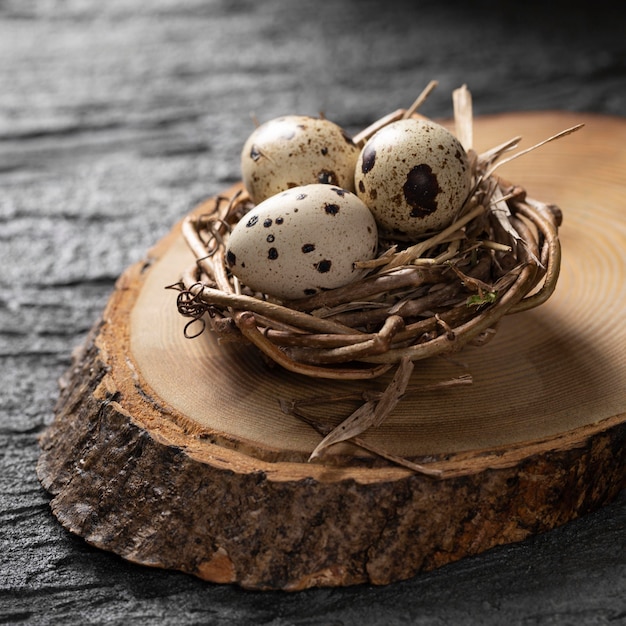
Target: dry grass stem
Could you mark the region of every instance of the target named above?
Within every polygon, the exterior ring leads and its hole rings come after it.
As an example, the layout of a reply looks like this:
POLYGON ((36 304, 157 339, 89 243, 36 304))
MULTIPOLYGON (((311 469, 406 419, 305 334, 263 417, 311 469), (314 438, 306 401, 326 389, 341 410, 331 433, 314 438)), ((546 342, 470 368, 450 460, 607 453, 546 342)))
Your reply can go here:
POLYGON ((453 91, 453 104, 456 135, 466 151, 473 149, 473 108, 471 95, 465 84, 461 87, 453 91))
POLYGON ((378 400, 368 400, 351 415, 324 437, 311 454, 310 459, 316 458, 327 448, 334 444, 351 439, 358 436, 370 428, 377 426, 391 413, 406 391, 414 365, 410 359, 403 358, 400 363, 392 380, 378 400))
MULTIPOLYGON (((398 466, 403 467, 413 472, 429 476, 436 478, 440 478, 444 475, 443 471, 429 464, 420 464, 391 453, 380 446, 371 443, 358 436, 355 436, 350 439, 350 443, 392 463, 398 466)), ((310 426, 323 436, 331 432, 331 428, 323 422, 303 413, 296 407, 286 402, 281 402, 281 407, 285 413, 295 416, 303 422, 310 426)))
POLYGON ((419 95, 410 107, 404 112, 402 117, 405 119, 412 117, 426 100, 432 92, 438 85, 438 81, 433 80, 429 82, 429 83, 419 95))
POLYGON ((584 127, 584 124, 578 124, 554 135, 530 147, 501 160, 493 165, 489 171, 488 169, 486 176, 488 177, 493 175, 496 169, 505 164, 526 154, 531 152, 548 143, 564 137, 577 131, 584 127))

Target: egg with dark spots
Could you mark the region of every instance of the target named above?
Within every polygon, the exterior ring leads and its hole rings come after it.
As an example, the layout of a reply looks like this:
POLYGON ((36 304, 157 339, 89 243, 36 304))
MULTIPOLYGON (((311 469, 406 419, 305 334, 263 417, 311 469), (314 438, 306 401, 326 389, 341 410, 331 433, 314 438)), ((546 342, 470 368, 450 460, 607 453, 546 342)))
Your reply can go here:
POLYGON ((296 299, 345 285, 362 277, 365 271, 355 268, 355 262, 370 260, 376 255, 378 244, 376 221, 367 206, 352 192, 330 185, 316 183, 290 189, 272 196, 257 205, 236 224, 227 240, 225 254, 226 265, 242 284, 255 292, 264 293, 280 300, 296 299))
POLYGON ((382 234, 390 235, 394 234, 411 238, 445 229, 454 221, 467 198, 471 189, 472 176, 467 154, 458 139, 442 125, 427 119, 411 118, 394 122, 382 128, 370 138, 361 151, 355 170, 355 192, 373 212, 382 234))
POLYGON ((241 153, 241 167, 243 183, 254 203, 258 203, 281 191, 298 186, 317 183, 334 185, 354 192, 354 169, 359 153, 359 149, 341 127, 329 120, 306 116, 288 115, 271 120, 257 127, 247 139, 241 153))

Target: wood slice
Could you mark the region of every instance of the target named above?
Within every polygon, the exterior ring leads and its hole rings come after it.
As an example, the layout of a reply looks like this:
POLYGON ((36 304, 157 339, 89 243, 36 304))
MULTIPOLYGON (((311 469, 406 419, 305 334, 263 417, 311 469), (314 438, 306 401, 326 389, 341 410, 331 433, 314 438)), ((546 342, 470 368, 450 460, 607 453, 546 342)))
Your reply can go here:
MULTIPOLYGON (((310 379, 272 367, 250 346, 216 342, 210 331, 190 340, 183 336, 185 321, 176 311, 176 292, 165 290, 193 260, 176 226, 146 257, 123 273, 103 314, 63 380, 54 421, 42 438, 38 477, 52 495, 52 512, 67 529, 94 545, 141 564, 181 570, 217 583, 236 583, 246 588, 291 590, 362 583, 387 584, 461 558, 556 527, 611 500, 626 483, 626 324, 626 227, 623 210, 626 205, 626 120, 599 116, 547 112, 495 116, 476 119, 475 141, 482 150, 521 134, 524 148, 578 123, 586 123, 582 131, 538 149, 503 167, 501 175, 525 187, 533 197, 559 205, 564 210, 562 275, 553 298, 539 308, 504 318, 490 344, 416 363, 412 390, 382 425, 363 436, 363 444, 442 472, 436 477, 409 470, 351 443, 337 445, 313 463, 306 460, 322 437, 314 428, 281 410, 279 401, 382 388, 389 379, 349 382, 310 379), (471 386, 437 387, 438 383, 469 372, 474 380, 471 386)), ((317 419, 336 426, 356 405, 339 400, 309 408, 317 419)))

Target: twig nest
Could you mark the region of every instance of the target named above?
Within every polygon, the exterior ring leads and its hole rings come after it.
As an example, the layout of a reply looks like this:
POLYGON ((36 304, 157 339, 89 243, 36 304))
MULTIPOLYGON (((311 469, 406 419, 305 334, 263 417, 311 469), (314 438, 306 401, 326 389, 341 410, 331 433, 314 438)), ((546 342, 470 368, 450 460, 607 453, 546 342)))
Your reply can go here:
POLYGON ((253 201, 257 204, 277 193, 296 186, 314 183, 328 184, 354 191, 354 168, 360 150, 341 127, 331 121, 307 116, 290 115, 273 119, 257 127, 244 144, 241 154, 241 166, 243 183, 253 201))
POLYGON ((442 125, 426 119, 409 118, 394 122, 377 131, 366 143, 359 156, 355 172, 355 182, 356 192, 373 213, 382 230, 389 236, 415 237, 430 231, 439 231, 450 225, 459 213, 469 194, 472 176, 468 157, 465 150, 457 138, 442 125))
POLYGON ((219 197, 213 210, 201 216, 192 215, 183 221, 183 234, 197 262, 181 276, 178 312, 191 319, 185 330, 199 321, 200 331, 208 324, 220 339, 250 342, 272 361, 290 371, 313 377, 353 380, 376 378, 399 364, 456 351, 471 343, 481 345, 491 338, 501 317, 535 307, 546 301, 555 289, 560 267, 559 209, 528 196, 523 188, 495 176, 497 166, 581 127, 570 128, 514 155, 501 158, 520 143, 520 136, 478 155, 472 148, 471 99, 466 87, 454 91, 456 137, 438 123, 416 116, 414 107, 389 114, 349 140, 339 128, 326 121, 290 116, 267 125, 290 130, 271 133, 259 127, 243 147, 244 189, 229 199, 219 197), (319 180, 330 157, 336 158, 335 177, 319 180), (376 251, 376 220, 391 232, 382 237, 380 224, 376 251), (358 196, 347 189, 356 179, 358 196))
POLYGON ((281 299, 297 299, 345 285, 363 276, 365 271, 357 268, 356 263, 370 260, 376 255, 378 243, 376 223, 370 211, 356 195, 336 186, 323 184, 312 184, 293 188, 266 199, 243 217, 233 229, 228 240, 225 257, 228 269, 245 285, 255 291, 268 294, 281 299))

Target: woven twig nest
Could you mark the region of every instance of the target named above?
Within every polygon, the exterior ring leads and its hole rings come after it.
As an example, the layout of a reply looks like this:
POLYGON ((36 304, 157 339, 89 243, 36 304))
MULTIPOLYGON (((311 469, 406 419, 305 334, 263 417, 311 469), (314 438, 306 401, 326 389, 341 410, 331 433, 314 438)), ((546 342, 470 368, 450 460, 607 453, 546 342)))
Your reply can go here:
MULTIPOLYGON (((468 92, 464 88, 454 93, 456 133, 466 146, 472 170, 472 190, 453 225, 418 242, 380 239, 377 259, 363 264, 370 272, 357 282, 294 301, 279 301, 265 294, 252 292, 231 275, 225 263, 225 246, 232 228, 254 206, 244 190, 229 198, 217 197, 212 212, 190 216, 183 223, 183 234, 197 261, 182 277, 178 305, 179 312, 204 326, 208 317, 211 330, 222 340, 242 339, 256 346, 270 359, 290 371, 318 378, 361 379, 375 378, 403 360, 413 361, 458 350, 469 343, 480 344, 490 339, 501 317, 529 309, 544 303, 554 291, 558 277, 561 257, 558 229, 562 217, 558 208, 529 197, 522 187, 502 180, 493 171, 506 160, 501 157, 517 145, 519 137, 479 155, 471 149, 472 123, 468 92)), ((354 139, 362 144, 381 126, 415 112, 402 110, 381 119, 354 139)), ((546 141, 568 133, 572 128, 546 141)), ((191 334, 192 322, 185 331, 191 334)))

